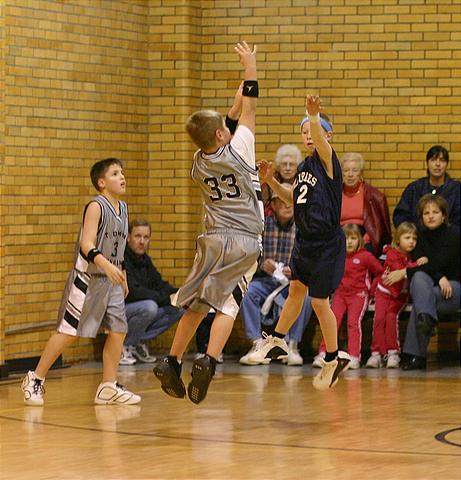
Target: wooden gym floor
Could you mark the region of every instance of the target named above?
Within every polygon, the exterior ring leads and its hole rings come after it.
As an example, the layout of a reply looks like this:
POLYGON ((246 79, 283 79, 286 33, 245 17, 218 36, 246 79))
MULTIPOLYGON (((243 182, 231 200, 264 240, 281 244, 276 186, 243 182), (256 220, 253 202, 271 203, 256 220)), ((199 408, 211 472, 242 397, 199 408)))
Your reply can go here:
MULTIPOLYGON (((310 366, 290 367, 276 364, 254 367, 240 366, 234 357, 219 367, 205 401, 197 406, 186 400, 171 399, 162 392, 148 365, 120 368, 119 380, 144 398, 139 406, 94 406, 92 400, 100 378, 101 365, 96 362, 50 372, 46 384, 46 403, 44 407, 24 407, 19 375, 0 383, 0 478, 5 480, 78 479, 116 480, 165 479, 310 479, 438 479, 461 479, 461 370, 458 366, 440 367, 431 366, 427 372, 376 371, 364 370, 347 372, 334 390, 326 392, 315 391, 310 383, 314 372, 310 366)), ((190 371, 190 362, 185 363, 185 373, 190 371)))

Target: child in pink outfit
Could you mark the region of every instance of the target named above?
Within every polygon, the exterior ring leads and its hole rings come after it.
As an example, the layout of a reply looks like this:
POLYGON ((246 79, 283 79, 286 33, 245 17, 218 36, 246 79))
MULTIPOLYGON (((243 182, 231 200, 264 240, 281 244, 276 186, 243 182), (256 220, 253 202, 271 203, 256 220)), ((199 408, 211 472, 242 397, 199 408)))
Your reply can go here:
POLYGON ((392 247, 385 248, 386 258, 383 275, 376 281, 375 306, 375 314, 373 322, 373 333, 371 349, 371 355, 366 364, 366 368, 379 368, 384 365, 382 360, 386 359, 386 368, 398 368, 400 361, 399 353, 400 349, 398 323, 399 315, 408 300, 408 294, 406 274, 402 280, 395 280, 400 277, 397 272, 422 265, 428 261, 426 257, 421 257, 416 262, 411 261, 410 255, 416 246, 417 234, 416 226, 409 222, 404 222, 395 230, 392 247))
MULTIPOLYGON (((358 225, 348 224, 342 227, 346 237, 346 251, 345 272, 339 286, 334 293, 331 307, 337 321, 338 331, 347 312, 348 352, 351 357, 350 369, 360 368, 361 346, 362 337, 361 324, 363 317, 367 311, 369 294, 372 278, 382 273, 384 267, 371 253, 363 248, 364 241, 358 225)), ((315 357, 313 366, 321 366, 320 358, 324 357, 326 348, 323 339, 319 347, 319 354, 315 357)))

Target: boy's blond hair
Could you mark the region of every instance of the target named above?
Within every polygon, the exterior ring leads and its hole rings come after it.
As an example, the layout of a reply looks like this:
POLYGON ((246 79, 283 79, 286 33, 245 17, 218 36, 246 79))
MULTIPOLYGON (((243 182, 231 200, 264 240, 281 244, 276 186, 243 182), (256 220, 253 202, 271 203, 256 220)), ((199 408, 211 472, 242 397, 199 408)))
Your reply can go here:
POLYGON ((351 236, 356 236, 359 240, 358 246, 356 251, 357 251, 364 247, 364 241, 363 236, 358 225, 354 224, 345 224, 342 228, 343 231, 346 237, 351 236))
POLYGON ((224 120, 220 113, 213 110, 202 110, 194 113, 186 120, 186 130, 192 140, 200 149, 205 151, 213 148, 216 144, 216 130, 225 128, 224 120))
POLYGON ((407 233, 413 233, 417 238, 418 234, 418 233, 416 225, 411 222, 405 221, 400 224, 396 229, 394 233, 392 243, 392 247, 397 248, 399 245, 399 241, 401 236, 407 233))

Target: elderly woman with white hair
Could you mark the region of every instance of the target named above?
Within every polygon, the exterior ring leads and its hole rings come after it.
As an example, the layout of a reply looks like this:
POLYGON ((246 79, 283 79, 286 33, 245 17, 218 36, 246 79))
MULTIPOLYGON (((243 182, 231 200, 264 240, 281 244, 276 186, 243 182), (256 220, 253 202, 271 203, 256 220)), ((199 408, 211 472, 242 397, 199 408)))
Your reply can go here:
POLYGON ((383 246, 392 241, 389 211, 387 201, 385 195, 381 191, 367 183, 363 180, 364 160, 360 153, 350 152, 344 154, 340 160, 343 178, 343 187, 341 217, 341 225, 350 224, 355 224, 359 226, 364 237, 365 244, 365 248, 373 253, 377 258, 381 255, 383 246))
MULTIPOLYGON (((295 179, 298 165, 302 162, 302 155, 300 150, 296 145, 290 144, 283 145, 277 150, 275 158, 275 166, 276 170, 274 177, 281 183, 288 183, 293 184, 295 179)), ((262 193, 262 197, 264 205, 264 212, 266 216, 274 214, 271 204, 272 196, 272 192, 269 186, 265 183, 261 185, 262 193)))

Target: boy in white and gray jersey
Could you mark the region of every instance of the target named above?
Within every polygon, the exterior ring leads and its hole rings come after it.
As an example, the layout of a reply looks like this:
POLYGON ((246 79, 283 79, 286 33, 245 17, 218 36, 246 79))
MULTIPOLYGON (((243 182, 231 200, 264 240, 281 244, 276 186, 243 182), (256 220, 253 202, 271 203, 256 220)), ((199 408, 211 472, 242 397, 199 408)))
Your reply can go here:
POLYGON ((186 390, 181 378, 181 359, 198 326, 212 307, 217 312, 212 326, 206 356, 195 360, 192 369, 192 379, 187 389, 189 399, 195 403, 201 402, 205 397, 215 370, 216 360, 220 354, 230 334, 239 308, 239 304, 254 271, 261 251, 261 236, 263 228, 263 210, 260 185, 255 163, 254 139, 256 100, 258 93, 258 84, 256 80, 256 47, 252 51, 245 42, 234 47, 245 70, 243 84, 241 114, 236 132, 233 138, 222 117, 218 112, 207 110, 197 112, 190 116, 186 124, 186 128, 191 138, 200 149, 195 155, 190 177, 200 189, 205 211, 205 233, 197 238, 197 251, 192 269, 184 285, 176 294, 172 303, 187 309, 179 323, 169 355, 156 365, 153 372, 161 382, 161 387, 167 394, 176 398, 185 398, 186 390))
POLYGON ((124 300, 128 290, 125 272, 123 266, 124 251, 128 232, 128 217, 126 203, 118 199, 125 191, 125 180, 122 162, 114 157, 95 163, 90 172, 92 183, 100 194, 91 201, 85 208, 82 225, 77 242, 74 267, 69 276, 64 292, 58 318, 57 333, 51 336, 43 352, 35 371, 29 371, 22 383, 25 403, 29 405, 43 405, 44 383, 47 372, 65 348, 73 343, 77 337, 95 338, 102 324, 108 332, 103 354, 103 379, 97 390, 94 402, 98 404, 123 404, 127 405, 139 403, 142 398, 126 389, 116 381, 117 369, 127 329, 124 300))

